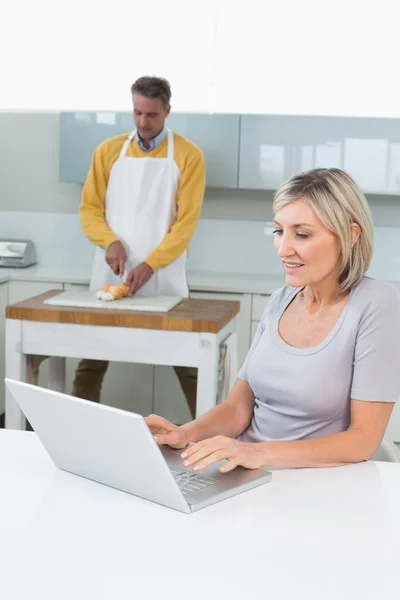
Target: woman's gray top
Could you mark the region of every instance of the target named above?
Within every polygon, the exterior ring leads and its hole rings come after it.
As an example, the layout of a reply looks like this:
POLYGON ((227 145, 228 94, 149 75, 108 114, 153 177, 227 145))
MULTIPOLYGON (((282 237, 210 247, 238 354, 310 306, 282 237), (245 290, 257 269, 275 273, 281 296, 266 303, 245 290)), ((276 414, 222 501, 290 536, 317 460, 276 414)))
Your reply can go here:
POLYGON ((285 286, 273 293, 261 319, 256 335, 245 362, 237 377, 249 383, 255 395, 254 416, 248 429, 240 436, 239 440, 253 442, 276 440, 291 440, 313 438, 341 432, 348 428, 350 421, 350 399, 367 401, 396 402, 400 393, 400 294, 393 286, 386 282, 364 277, 358 285, 350 291, 348 300, 337 322, 322 343, 310 348, 295 348, 284 342, 278 331, 278 323, 284 311, 302 289, 285 286))

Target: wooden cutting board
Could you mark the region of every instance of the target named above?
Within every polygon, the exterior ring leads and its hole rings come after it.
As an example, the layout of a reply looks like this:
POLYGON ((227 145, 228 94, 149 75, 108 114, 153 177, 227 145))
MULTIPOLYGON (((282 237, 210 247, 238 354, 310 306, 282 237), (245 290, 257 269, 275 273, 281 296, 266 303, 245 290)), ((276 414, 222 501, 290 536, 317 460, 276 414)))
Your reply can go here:
POLYGON ((95 293, 83 290, 71 291, 63 292, 44 301, 43 303, 52 306, 60 306, 82 308, 95 308, 115 310, 132 310, 144 312, 167 312, 181 302, 182 298, 178 297, 163 296, 151 297, 130 297, 112 301, 104 301, 96 298, 95 293))

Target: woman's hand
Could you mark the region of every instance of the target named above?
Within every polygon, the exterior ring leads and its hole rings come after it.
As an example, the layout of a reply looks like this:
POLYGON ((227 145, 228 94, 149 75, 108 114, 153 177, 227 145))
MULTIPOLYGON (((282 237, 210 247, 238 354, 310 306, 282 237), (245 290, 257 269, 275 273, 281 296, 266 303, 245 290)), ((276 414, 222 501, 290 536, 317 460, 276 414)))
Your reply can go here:
POLYGON ((183 448, 187 446, 186 431, 181 427, 177 426, 160 416, 156 415, 150 415, 144 419, 158 445, 168 445, 173 448, 183 448))
POLYGON ((229 461, 220 467, 218 471, 227 472, 232 470, 239 465, 249 469, 256 469, 265 466, 265 458, 263 455, 263 445, 255 443, 244 443, 228 437, 222 436, 218 436, 192 444, 181 455, 184 460, 184 466, 188 468, 193 466, 193 471, 197 472, 221 460, 225 459, 229 461))

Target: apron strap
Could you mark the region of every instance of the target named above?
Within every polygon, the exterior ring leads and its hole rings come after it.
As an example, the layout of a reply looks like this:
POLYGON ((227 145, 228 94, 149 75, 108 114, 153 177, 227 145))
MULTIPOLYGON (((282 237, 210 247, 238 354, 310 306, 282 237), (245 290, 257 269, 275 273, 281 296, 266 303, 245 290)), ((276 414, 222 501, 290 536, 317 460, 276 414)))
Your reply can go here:
POLYGON ((133 130, 128 137, 125 142, 121 150, 120 154, 120 158, 123 157, 125 157, 129 146, 131 142, 136 134, 136 130, 133 130))
POLYGON ((168 131, 168 157, 167 155, 168 160, 172 163, 174 162, 174 140, 173 133, 169 128, 168 131))
MULTIPOLYGON (((168 153, 167 158, 170 162, 174 162, 174 143, 173 132, 168 128, 168 153)), ((136 134, 136 130, 133 130, 126 140, 122 148, 120 153, 120 157, 125 157, 129 146, 136 134)))

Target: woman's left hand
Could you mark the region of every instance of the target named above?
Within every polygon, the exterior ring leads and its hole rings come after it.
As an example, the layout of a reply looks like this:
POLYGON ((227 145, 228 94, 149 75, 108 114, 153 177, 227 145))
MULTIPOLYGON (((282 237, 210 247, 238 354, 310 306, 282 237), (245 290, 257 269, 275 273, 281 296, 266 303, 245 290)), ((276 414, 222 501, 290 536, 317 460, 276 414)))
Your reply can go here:
POLYGON ((261 444, 253 443, 244 443, 228 437, 222 436, 218 436, 195 443, 193 443, 181 455, 184 460, 184 466, 187 468, 193 467, 193 471, 197 472, 202 470, 216 462, 226 459, 228 462, 222 465, 219 469, 222 472, 229 472, 239 465, 249 469, 257 469, 265 465, 263 458, 263 448, 261 444))

